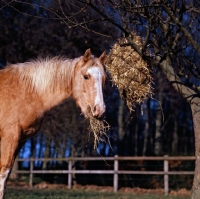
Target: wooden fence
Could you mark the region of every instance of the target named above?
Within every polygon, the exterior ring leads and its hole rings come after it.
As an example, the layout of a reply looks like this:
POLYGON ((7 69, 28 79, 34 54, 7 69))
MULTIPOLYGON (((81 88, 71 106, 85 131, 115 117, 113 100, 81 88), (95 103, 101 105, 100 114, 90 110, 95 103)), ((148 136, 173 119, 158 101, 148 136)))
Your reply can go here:
POLYGON ((194 171, 169 171, 169 160, 183 161, 187 160, 194 161, 196 157, 192 156, 170 156, 172 157, 165 155, 167 156, 159 157, 146 157, 142 156, 138 157, 121 157, 117 156, 111 157, 80 157, 58 158, 53 158, 55 159, 49 158, 39 158, 21 159, 17 159, 18 162, 29 161, 30 163, 30 170, 13 170, 13 173, 20 173, 25 174, 25 173, 30 175, 29 179, 29 183, 32 188, 33 182, 33 174, 68 174, 68 188, 71 189, 72 187, 72 174, 113 174, 113 191, 117 193, 118 187, 118 175, 121 174, 134 174, 141 175, 139 174, 158 175, 163 175, 164 185, 164 191, 166 196, 169 192, 169 175, 194 175, 194 171), (163 161, 163 171, 149 171, 123 170, 119 170, 119 161, 139 161, 143 160, 148 161, 148 160, 155 161, 163 161), (73 170, 72 167, 72 163, 75 161, 103 161, 101 160, 110 161, 114 161, 114 169, 112 170, 73 170), (68 169, 66 170, 34 170, 34 161, 67 161, 68 163, 68 169))

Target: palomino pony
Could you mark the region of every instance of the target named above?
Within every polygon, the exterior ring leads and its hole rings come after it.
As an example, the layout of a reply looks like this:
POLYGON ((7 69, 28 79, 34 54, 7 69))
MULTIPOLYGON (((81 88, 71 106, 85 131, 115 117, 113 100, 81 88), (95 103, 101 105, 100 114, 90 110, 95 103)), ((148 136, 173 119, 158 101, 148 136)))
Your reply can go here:
POLYGON ((105 112, 105 106, 103 98, 102 87, 106 78, 103 65, 106 58, 106 53, 104 52, 99 58, 95 58, 91 53, 89 48, 81 57, 73 59, 66 59, 57 57, 50 59, 39 59, 31 62, 16 64, 10 64, 4 69, 0 71, 0 127, 1 149, 0 182, 0 199, 4 199, 4 192, 7 179, 10 173, 16 157, 20 149, 24 144, 27 139, 35 135, 38 131, 41 125, 45 112, 72 96, 83 113, 87 117, 88 105, 91 109, 94 117, 99 117, 105 112))

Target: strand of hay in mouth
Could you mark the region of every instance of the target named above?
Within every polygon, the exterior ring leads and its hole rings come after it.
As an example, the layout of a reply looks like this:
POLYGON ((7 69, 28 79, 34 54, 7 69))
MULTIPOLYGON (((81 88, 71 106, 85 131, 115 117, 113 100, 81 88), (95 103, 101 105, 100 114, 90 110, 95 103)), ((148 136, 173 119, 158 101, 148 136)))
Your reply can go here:
MULTIPOLYGON (((94 149, 98 148, 97 147, 97 143, 100 141, 106 142, 106 140, 102 137, 104 136, 108 139, 109 145, 110 143, 107 133, 107 132, 110 128, 109 124, 104 120, 93 117, 91 110, 90 106, 89 108, 88 106, 88 114, 87 114, 89 121, 90 125, 89 129, 91 133, 92 132, 94 136, 94 149)), ((111 148, 111 145, 110 146, 111 148)))
MULTIPOLYGON (((125 98, 129 109, 133 111, 133 108, 136 103, 140 104, 144 101, 149 97, 152 97, 152 87, 151 89, 152 79, 150 70, 147 64, 137 52, 129 46, 125 45, 127 42, 126 38, 121 38, 115 43, 110 52, 107 58, 106 64, 106 68, 111 75, 112 80, 119 90, 121 96, 125 98)), ((142 48, 142 41, 140 37, 133 34, 132 39, 137 44, 140 49, 142 48)))

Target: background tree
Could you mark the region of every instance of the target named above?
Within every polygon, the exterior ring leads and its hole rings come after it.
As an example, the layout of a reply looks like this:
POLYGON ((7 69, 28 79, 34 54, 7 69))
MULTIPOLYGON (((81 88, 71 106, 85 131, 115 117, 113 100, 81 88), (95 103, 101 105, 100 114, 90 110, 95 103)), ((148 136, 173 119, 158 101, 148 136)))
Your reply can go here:
MULTIPOLYGON (((193 118, 195 138, 195 149, 196 161, 195 174, 192 192, 192 198, 199 198, 200 196, 200 143, 200 109, 199 86, 199 78, 200 70, 199 66, 200 52, 200 34, 199 30, 200 24, 200 14, 199 16, 200 5, 198 1, 178 1, 180 0, 170 1, 163 0, 153 1, 149 0, 135 1, 128 0, 124 1, 114 1, 110 0, 98 1, 89 0, 83 1, 78 1, 83 3, 82 9, 89 7, 96 11, 102 21, 106 21, 118 28, 127 40, 127 45, 129 45, 133 48, 152 66, 159 67, 165 75, 177 92, 178 91, 189 104, 190 104, 193 118), (133 30, 145 39, 141 51, 139 48, 134 42, 131 37, 133 30)), ((87 13, 88 23, 95 18, 87 13)), ((76 16, 74 15, 72 19, 69 19, 73 22, 76 16)), ((71 3, 65 2, 65 6, 71 3)), ((83 21, 79 21, 77 24, 83 23, 83 21)), ((70 18, 66 16, 66 21, 70 18)))

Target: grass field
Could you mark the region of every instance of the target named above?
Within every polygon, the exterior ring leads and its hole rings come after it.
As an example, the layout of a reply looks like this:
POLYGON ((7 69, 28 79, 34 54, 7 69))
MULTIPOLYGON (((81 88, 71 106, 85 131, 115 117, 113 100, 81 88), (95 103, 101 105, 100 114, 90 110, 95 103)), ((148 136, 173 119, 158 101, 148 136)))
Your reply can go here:
POLYGON ((45 199, 189 199, 189 196, 166 196, 160 195, 146 194, 138 195, 131 193, 119 193, 105 192, 93 191, 77 190, 57 189, 58 190, 52 189, 48 190, 34 189, 28 189, 22 188, 18 189, 12 188, 7 188, 6 192, 5 199, 38 199, 36 198, 45 199))

